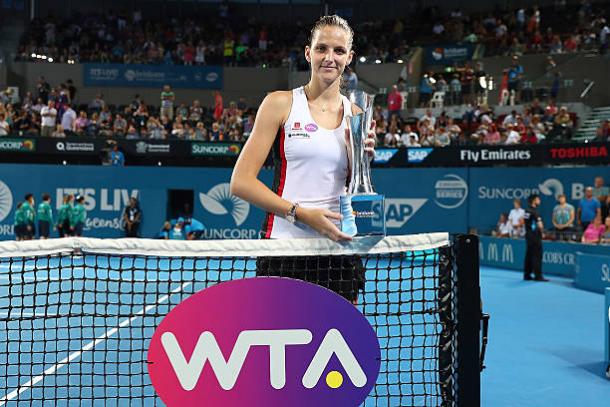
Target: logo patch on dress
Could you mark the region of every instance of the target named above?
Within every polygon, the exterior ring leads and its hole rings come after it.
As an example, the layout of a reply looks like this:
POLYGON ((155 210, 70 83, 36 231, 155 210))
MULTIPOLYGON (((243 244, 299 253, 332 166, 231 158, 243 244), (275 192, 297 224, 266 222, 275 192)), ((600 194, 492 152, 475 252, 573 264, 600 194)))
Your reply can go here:
POLYGON ((310 123, 305 126, 305 130, 308 132, 314 132, 318 130, 318 126, 314 123, 310 123))

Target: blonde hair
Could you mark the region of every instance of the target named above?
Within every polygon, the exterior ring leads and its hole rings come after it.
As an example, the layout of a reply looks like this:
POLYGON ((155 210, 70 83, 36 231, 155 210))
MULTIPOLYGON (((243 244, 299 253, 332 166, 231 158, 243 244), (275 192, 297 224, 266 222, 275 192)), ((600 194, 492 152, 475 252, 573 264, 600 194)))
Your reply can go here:
POLYGON ((352 49, 354 33, 348 22, 343 18, 337 15, 327 15, 319 18, 314 24, 312 28, 309 40, 309 44, 311 45, 315 36, 316 32, 327 26, 338 27, 346 31, 348 35, 348 48, 352 49))

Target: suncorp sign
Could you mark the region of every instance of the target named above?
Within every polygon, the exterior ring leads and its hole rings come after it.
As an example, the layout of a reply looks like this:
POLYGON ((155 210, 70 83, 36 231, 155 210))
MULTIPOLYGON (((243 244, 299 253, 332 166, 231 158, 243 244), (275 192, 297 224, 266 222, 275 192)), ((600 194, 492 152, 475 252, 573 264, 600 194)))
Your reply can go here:
POLYGON ((172 310, 163 320, 153 335, 148 354, 149 372, 153 385, 163 402, 170 407, 175 406, 202 405, 235 407, 252 404, 244 401, 255 400, 257 405, 302 407, 319 406, 356 406, 362 403, 376 383, 381 359, 379 344, 374 331, 362 313, 347 300, 331 291, 316 285, 292 279, 259 277, 225 282, 203 290, 188 298, 172 310))

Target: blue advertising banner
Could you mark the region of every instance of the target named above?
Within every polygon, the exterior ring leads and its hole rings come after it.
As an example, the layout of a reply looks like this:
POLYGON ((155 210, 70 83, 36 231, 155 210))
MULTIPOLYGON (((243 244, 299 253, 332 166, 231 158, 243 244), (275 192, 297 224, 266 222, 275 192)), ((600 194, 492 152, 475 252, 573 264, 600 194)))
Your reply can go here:
MULTIPOLYGON (((122 228, 122 212, 132 196, 138 197, 143 215, 140 236, 153 237, 158 233, 168 213, 168 198, 170 190, 192 190, 194 195, 193 216, 207 227, 204 237, 214 239, 257 238, 264 215, 262 211, 229 193, 229 184, 232 168, 109 167, 81 166, 29 165, 26 172, 23 165, 2 164, 0 168, 0 239, 14 239, 13 226, 14 209, 27 193, 33 193, 38 203, 43 192, 48 192, 52 198, 52 206, 56 212, 66 194, 79 194, 85 196, 85 204, 88 214, 84 235, 91 237, 119 237, 124 235, 122 228)), ((440 231, 461 232, 466 229, 467 202, 468 190, 466 169, 374 169, 373 181, 377 191, 386 196, 386 213, 388 234, 401 234, 440 231)), ((260 178, 268 185, 272 184, 272 170, 263 170, 260 178)))
MULTIPOLYGON (((578 252, 576 258, 576 275, 574 281, 575 286, 582 289, 595 292, 604 293, 605 289, 610 287, 610 256, 596 255, 578 252)), ((610 253, 610 247, 606 247, 606 254, 610 253)))
MULTIPOLYGON (((232 168, 200 167, 136 167, 114 168, 95 166, 66 166, 1 164, 0 169, 0 239, 12 238, 12 228, 14 208, 27 192, 33 193, 38 200, 43 192, 50 192, 55 208, 66 193, 78 193, 85 196, 89 219, 85 235, 93 237, 121 237, 121 212, 130 196, 139 196, 144 214, 142 236, 151 237, 157 232, 166 216, 169 190, 192 190, 194 195, 193 213, 208 227, 207 238, 256 238, 264 213, 229 194, 229 184, 232 168)), ((570 202, 576 207, 586 185, 591 185, 595 176, 601 175, 610 180, 608 168, 543 168, 374 168, 372 175, 373 184, 377 192, 386 196, 387 234, 402 234, 445 231, 452 233, 464 233, 472 226, 484 232, 493 228, 501 212, 508 212, 512 207, 512 198, 524 199, 534 191, 542 196, 541 212, 547 229, 550 224, 555 194, 565 192, 570 202)), ((273 174, 271 170, 263 169, 260 178, 270 186, 273 174)), ((153 154, 148 149, 141 154, 153 154)))
POLYGON ((412 169, 408 170, 388 168, 389 169, 374 169, 372 173, 372 179, 376 192, 386 195, 386 225, 388 234, 403 234, 444 231, 452 233, 460 233, 467 230, 467 199, 469 194, 467 169, 454 168, 446 169, 412 169))
POLYGON ((610 379, 610 288, 606 288, 605 293, 605 306, 603 316, 604 316, 605 336, 605 350, 606 372, 607 378, 610 379))
POLYGON ((424 48, 425 56, 425 63, 428 65, 452 65, 456 62, 458 62, 472 59, 474 51, 474 45, 470 44, 445 44, 443 45, 428 46, 424 48))
MULTIPOLYGON (((131 196, 138 197, 143 214, 140 237, 153 237, 158 233, 167 217, 169 190, 192 190, 194 195, 193 217, 203 222, 207 229, 205 238, 256 238, 263 219, 263 213, 242 200, 230 195, 229 184, 232 169, 228 168, 174 168, 136 167, 122 168, 94 166, 66 166, 44 165, 29 166, 26 173, 23 165, 0 164, 0 240, 14 239, 13 228, 14 210, 18 202, 22 202, 26 193, 34 193, 37 205, 43 192, 51 194, 55 217, 65 194, 79 194, 85 197, 85 207, 88 213, 84 233, 85 237, 123 237, 122 213, 131 196)), ((270 182, 271 171, 262 174, 263 181, 270 182)))
POLYGON ((83 70, 83 81, 85 86, 132 87, 139 87, 160 88, 164 85, 169 85, 173 88, 223 89, 223 68, 219 66, 191 66, 167 65, 121 64, 100 64, 86 63, 83 70))
POLYGON ((527 199, 530 194, 535 193, 541 196, 541 204, 539 211, 543 219, 545 229, 552 229, 552 211, 556 203, 556 195, 565 194, 568 202, 577 210, 580 201, 584 196, 585 187, 593 185, 595 176, 602 176, 605 180, 610 180, 610 167, 593 167, 571 168, 470 168, 469 185, 471 192, 469 196, 469 226, 475 227, 482 231, 488 231, 494 228, 501 212, 508 213, 513 207, 513 199, 520 199, 524 208, 527 206, 527 199))
MULTIPOLYGON (((548 274, 566 277, 573 277, 576 275, 577 259, 577 253, 588 253, 594 255, 602 255, 608 253, 608 246, 601 246, 562 242, 543 241, 543 273, 548 274)), ((523 270, 526 247, 524 239, 517 239, 497 238, 486 236, 480 236, 480 242, 479 253, 481 265, 495 267, 517 270, 523 270)))

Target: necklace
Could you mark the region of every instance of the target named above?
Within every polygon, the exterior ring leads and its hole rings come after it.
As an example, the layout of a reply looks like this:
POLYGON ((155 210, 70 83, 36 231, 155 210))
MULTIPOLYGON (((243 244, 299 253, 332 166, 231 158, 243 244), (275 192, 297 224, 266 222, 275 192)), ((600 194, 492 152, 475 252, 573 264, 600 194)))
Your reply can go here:
MULTIPOLYGON (((311 105, 319 109, 324 113, 329 110, 329 107, 327 105, 317 106, 315 104, 311 103, 311 105)), ((306 95, 310 93, 309 86, 310 85, 305 85, 304 87, 304 91, 306 95)), ((339 97, 339 103, 340 101, 340 95, 339 97)))

